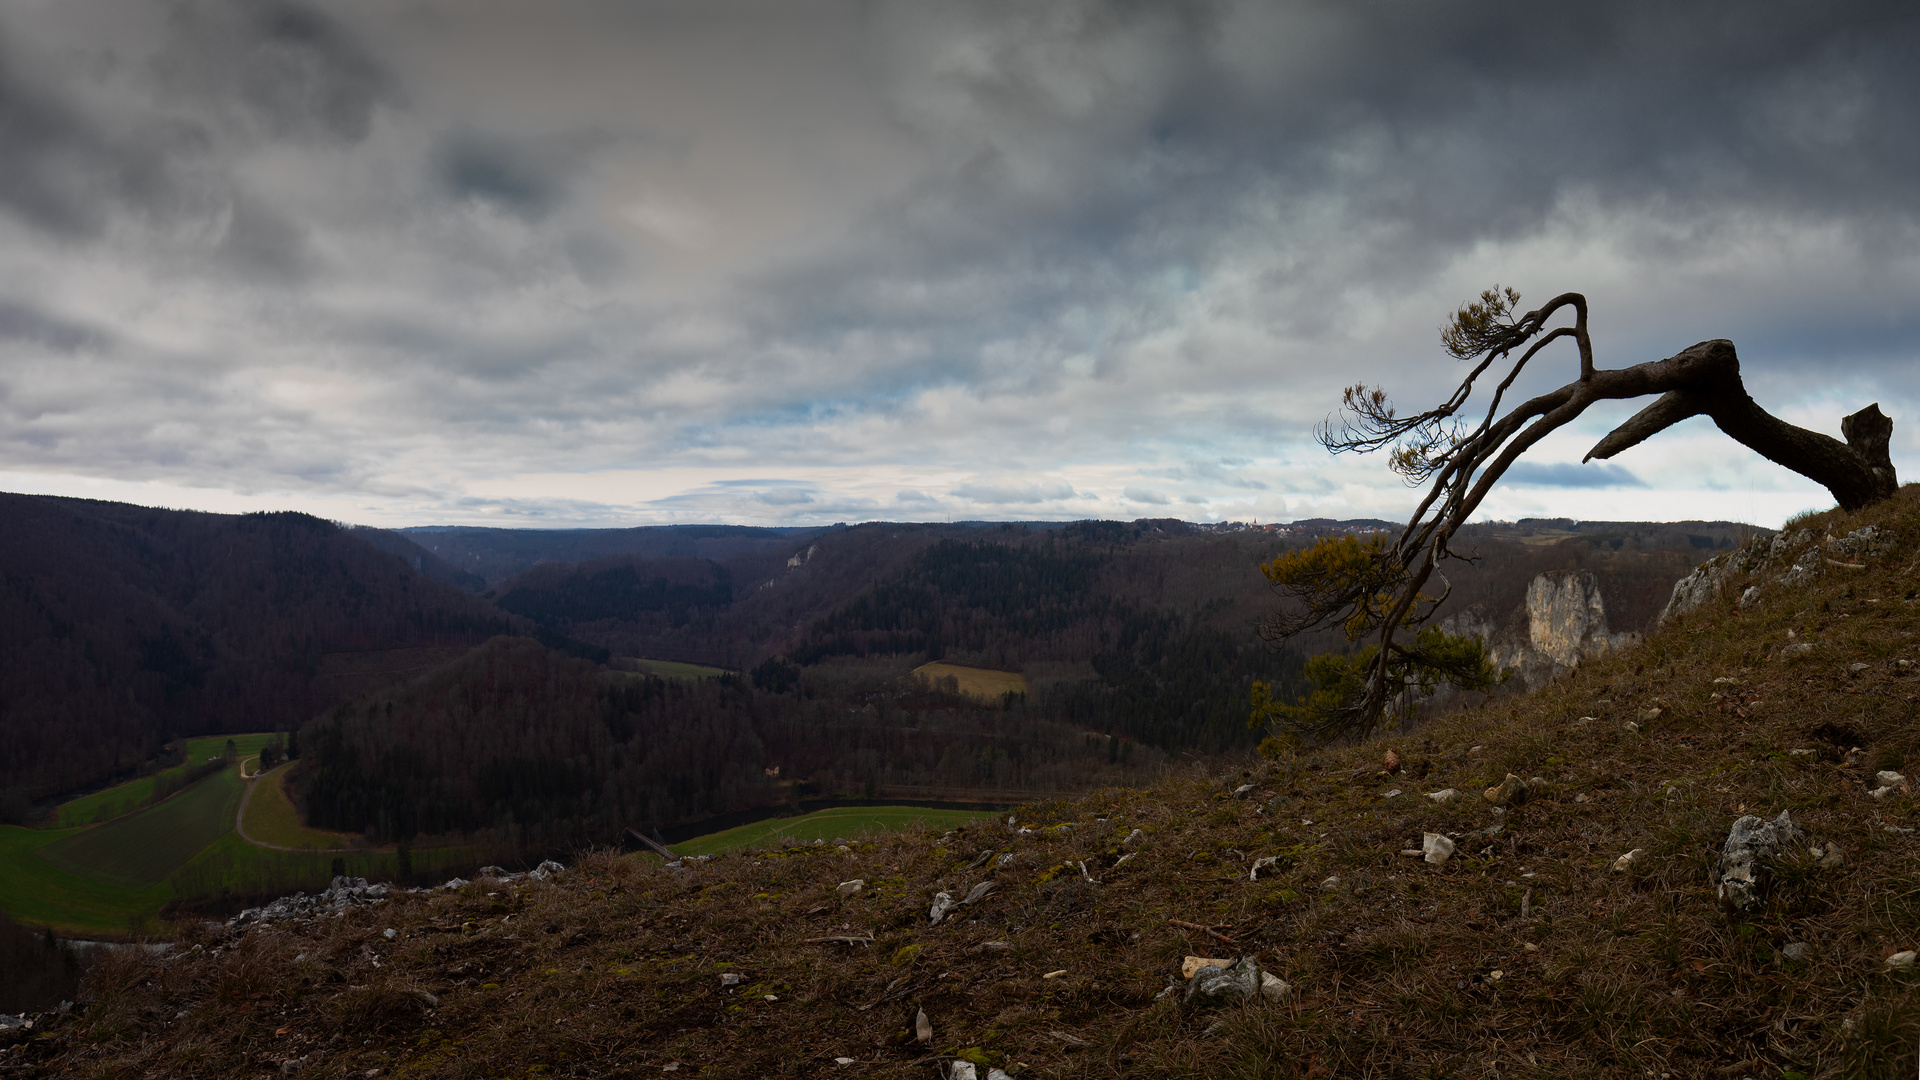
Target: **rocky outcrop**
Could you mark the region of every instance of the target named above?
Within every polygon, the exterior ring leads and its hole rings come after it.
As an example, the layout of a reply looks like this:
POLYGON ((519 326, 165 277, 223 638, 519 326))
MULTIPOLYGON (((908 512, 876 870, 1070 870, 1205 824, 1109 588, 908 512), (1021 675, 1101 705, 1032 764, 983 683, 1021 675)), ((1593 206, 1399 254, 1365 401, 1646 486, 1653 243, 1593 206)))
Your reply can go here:
POLYGON ((1466 609, 1441 622, 1441 629, 1451 634, 1473 636, 1487 643, 1494 667, 1510 671, 1531 690, 1589 660, 1601 658, 1641 640, 1637 632, 1610 632, 1604 600, 1597 577, 1588 570, 1544 572, 1529 583, 1524 606, 1513 625, 1500 627, 1478 607, 1466 609))
POLYGON ((1862 569, 1866 561, 1887 554, 1891 538, 1883 531, 1871 525, 1838 537, 1829 535, 1818 539, 1806 528, 1759 538, 1703 564, 1676 583, 1671 598, 1656 620, 1656 624, 1710 603, 1730 581, 1756 579, 1742 593, 1738 606, 1745 608, 1760 599, 1770 586, 1795 587, 1809 582, 1829 569, 1862 569))

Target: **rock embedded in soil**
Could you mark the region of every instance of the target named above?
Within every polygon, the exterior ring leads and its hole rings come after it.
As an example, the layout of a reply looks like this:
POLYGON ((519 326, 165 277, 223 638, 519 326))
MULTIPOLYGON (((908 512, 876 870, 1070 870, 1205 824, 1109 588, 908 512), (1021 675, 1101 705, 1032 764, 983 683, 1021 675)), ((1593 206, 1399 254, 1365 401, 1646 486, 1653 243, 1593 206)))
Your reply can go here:
POLYGON ((1916 951, 1907 950, 1894 953, 1886 958, 1887 967, 1895 969, 1909 968, 1914 965, 1916 957, 1916 951))
POLYGON ((1780 955, 1789 960, 1796 962, 1805 962, 1811 959, 1812 955, 1811 947, 1803 942, 1794 942, 1781 946, 1780 955))
POLYGON ((838 884, 836 888, 837 894, 842 897, 850 897, 862 891, 866 882, 862 879, 855 879, 838 884))
POLYGON ((1450 804, 1460 798, 1461 794, 1457 789, 1447 788, 1442 790, 1428 793, 1426 797, 1437 804, 1442 805, 1450 804))
POLYGON ((1764 906, 1769 874, 1768 863, 1786 848, 1806 844, 1805 836, 1794 823, 1788 811, 1783 811, 1771 821, 1750 814, 1735 820, 1722 850, 1717 878, 1717 895, 1722 902, 1740 911, 1752 911, 1764 906))
POLYGON ((1199 968, 1188 983, 1184 999, 1190 1004, 1220 1004, 1243 1003, 1251 1001, 1261 992, 1261 972, 1257 960, 1251 956, 1243 956, 1229 968, 1210 965, 1199 968))
POLYGON ((1208 958, 1188 955, 1183 961, 1181 971, 1182 980, 1189 980, 1203 967, 1212 966, 1224 969, 1231 967, 1234 962, 1232 959, 1208 958))
POLYGON ((1516 775, 1509 773, 1501 783, 1487 789, 1483 794, 1486 800, 1496 806, 1504 808, 1524 802, 1528 793, 1527 783, 1516 775))
POLYGON ((950 894, 943 891, 936 894, 930 907, 929 912, 931 926, 937 926, 954 906, 954 902, 950 894))
POLYGON ((1629 870, 1645 856, 1645 848, 1634 848, 1616 859, 1612 865, 1612 872, 1623 873, 1629 870))

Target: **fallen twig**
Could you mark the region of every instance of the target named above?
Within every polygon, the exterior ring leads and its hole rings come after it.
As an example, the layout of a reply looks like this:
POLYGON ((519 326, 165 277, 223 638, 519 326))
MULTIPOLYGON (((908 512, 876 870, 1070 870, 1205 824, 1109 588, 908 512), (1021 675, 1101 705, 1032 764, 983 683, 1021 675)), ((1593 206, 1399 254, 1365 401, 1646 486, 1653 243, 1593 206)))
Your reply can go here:
POLYGON ((1203 925, 1174 918, 1169 918, 1168 922, 1172 925, 1182 928, 1198 931, 1209 935, 1227 944, 1238 944, 1234 939, 1203 925))

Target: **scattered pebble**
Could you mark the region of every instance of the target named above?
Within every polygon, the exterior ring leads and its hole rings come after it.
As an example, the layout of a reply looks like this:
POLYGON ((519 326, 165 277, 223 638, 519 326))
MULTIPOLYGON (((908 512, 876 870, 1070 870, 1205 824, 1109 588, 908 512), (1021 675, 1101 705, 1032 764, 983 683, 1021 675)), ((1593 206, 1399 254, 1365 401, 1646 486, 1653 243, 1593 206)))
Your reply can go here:
POLYGON ((1438 866, 1444 864, 1455 851, 1455 842, 1443 834, 1433 833, 1424 833, 1422 843, 1422 854, 1425 862, 1431 865, 1438 866))
POLYGON ((1397 788, 1387 791, 1384 795, 1384 797, 1389 799, 1398 797, 1403 794, 1402 790, 1397 788))
POLYGON ((864 879, 855 879, 838 884, 836 891, 840 897, 850 897, 862 891, 865 885, 864 879))
POLYGON ((1444 805, 1451 803, 1460 798, 1462 793, 1452 788, 1447 788, 1439 791, 1427 793, 1426 797, 1437 804, 1444 805))
POLYGON ((1805 962, 1811 959, 1812 951, 1809 945, 1803 942, 1795 942, 1784 945, 1780 950, 1780 954, 1787 959, 1796 962, 1805 962))
POLYGON ((1618 857, 1612 865, 1612 871, 1622 873, 1627 871, 1638 862, 1645 854, 1645 848, 1635 848, 1630 851, 1618 857))
POLYGON ((738 973, 730 972, 726 972, 719 975, 720 985, 724 988, 731 988, 740 985, 744 980, 743 976, 738 973))
POLYGON ((1342 879, 1338 874, 1330 876, 1321 882, 1320 886, 1323 891, 1336 891, 1342 883, 1342 879))
POLYGON ((1887 966, 1895 969, 1910 967, 1915 963, 1916 955, 1915 951, 1907 950, 1894 953, 1885 959, 1887 966))
POLYGON ((1057 979, 1065 976, 1069 973, 1069 969, 1058 969, 1042 975, 1042 978, 1048 980, 1057 979))

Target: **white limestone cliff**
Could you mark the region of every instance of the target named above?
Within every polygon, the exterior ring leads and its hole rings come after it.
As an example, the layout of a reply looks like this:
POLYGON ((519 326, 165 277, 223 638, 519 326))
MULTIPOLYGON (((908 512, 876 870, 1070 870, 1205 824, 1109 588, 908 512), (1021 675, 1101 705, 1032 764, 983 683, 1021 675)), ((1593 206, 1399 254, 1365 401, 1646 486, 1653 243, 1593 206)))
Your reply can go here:
POLYGON ((1440 624, 1447 633, 1475 636, 1488 644, 1494 667, 1509 670, 1531 690, 1589 660, 1599 659, 1640 640, 1638 632, 1610 632, 1599 581, 1590 570, 1544 572, 1529 583, 1524 606, 1524 624, 1502 628, 1476 607, 1455 614, 1440 624))

